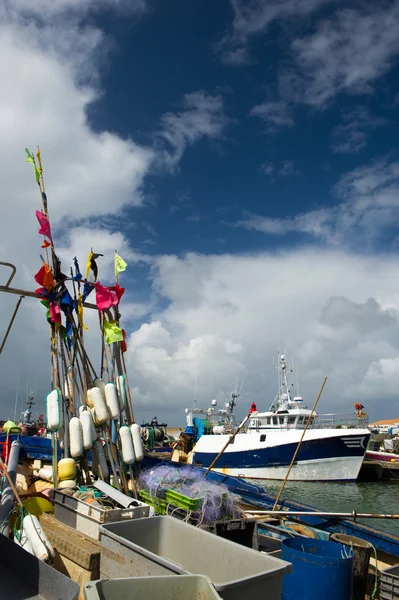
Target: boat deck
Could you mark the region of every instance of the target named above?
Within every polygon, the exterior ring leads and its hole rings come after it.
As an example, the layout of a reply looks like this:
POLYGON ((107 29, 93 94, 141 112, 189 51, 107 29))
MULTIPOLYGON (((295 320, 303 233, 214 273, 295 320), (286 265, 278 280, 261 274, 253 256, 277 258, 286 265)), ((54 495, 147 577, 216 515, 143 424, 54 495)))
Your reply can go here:
POLYGON ((382 479, 393 480, 399 479, 399 462, 391 462, 375 460, 364 460, 359 475, 359 480, 364 481, 373 481, 382 479))

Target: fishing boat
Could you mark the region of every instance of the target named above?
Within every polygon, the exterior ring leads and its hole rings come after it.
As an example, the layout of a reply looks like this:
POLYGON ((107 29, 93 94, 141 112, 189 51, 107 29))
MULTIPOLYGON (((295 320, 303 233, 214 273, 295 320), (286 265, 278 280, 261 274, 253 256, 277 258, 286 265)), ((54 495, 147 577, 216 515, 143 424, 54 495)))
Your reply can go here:
POLYGON ((284 354, 280 358, 280 384, 278 393, 268 411, 260 412, 254 404, 248 417, 249 424, 229 442, 234 421, 230 402, 225 409, 217 411, 215 405, 207 410, 192 408, 186 409, 186 433, 193 439, 193 447, 187 458, 187 462, 206 467, 212 466, 214 470, 237 477, 257 479, 283 480, 294 456, 297 452, 289 477, 293 481, 355 481, 359 473, 371 434, 367 426, 367 415, 363 413, 351 415, 319 415, 305 406, 301 396, 291 397, 291 388, 288 383, 287 374, 288 365, 284 354))

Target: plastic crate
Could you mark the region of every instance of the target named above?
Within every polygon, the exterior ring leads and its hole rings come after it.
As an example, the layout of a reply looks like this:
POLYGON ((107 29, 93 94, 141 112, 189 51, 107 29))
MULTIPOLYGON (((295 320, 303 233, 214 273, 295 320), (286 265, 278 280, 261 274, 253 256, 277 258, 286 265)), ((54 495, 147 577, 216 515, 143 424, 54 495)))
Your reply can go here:
POLYGON ((128 600, 144 598, 150 599, 154 598, 162 598, 162 600, 175 600, 180 597, 183 600, 221 600, 219 596, 208 577, 201 575, 194 576, 190 575, 182 575, 180 576, 148 577, 129 578, 112 580, 103 580, 87 583, 84 591, 86 600, 128 600))
POLYGON ((167 502, 163 499, 153 496, 148 492, 142 489, 139 493, 140 497, 148 504, 154 508, 156 512, 161 515, 165 515, 167 511, 167 502))
POLYGON ((173 490, 166 490, 165 495, 166 501, 171 504, 177 507, 182 508, 191 511, 191 510, 196 511, 200 510, 203 503, 203 498, 191 498, 187 496, 173 490))
POLYGON ((109 522, 125 521, 149 516, 150 510, 150 506, 144 502, 136 501, 137 506, 130 506, 129 508, 113 509, 112 510, 99 508, 66 494, 61 490, 55 490, 54 494, 55 518, 61 522, 94 539, 100 540, 99 526, 109 522))
POLYGON ((130 577, 196 574, 203 574, 209 577, 221 597, 225 600, 258 600, 265 597, 269 600, 280 600, 283 574, 291 571, 291 564, 240 545, 188 524, 169 516, 162 516, 149 519, 139 519, 125 523, 114 523, 101 526, 101 577, 110 579, 130 577))
POLYGON ((380 596, 381 600, 395 600, 399 599, 399 565, 397 565, 386 569, 380 572, 380 596))

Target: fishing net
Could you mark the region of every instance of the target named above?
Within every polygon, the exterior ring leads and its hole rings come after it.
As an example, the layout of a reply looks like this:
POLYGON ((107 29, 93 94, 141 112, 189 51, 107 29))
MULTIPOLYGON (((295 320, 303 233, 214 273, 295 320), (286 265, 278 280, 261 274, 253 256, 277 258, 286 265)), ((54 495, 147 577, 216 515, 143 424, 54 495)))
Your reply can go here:
POLYGON ((139 488, 145 490, 154 499, 166 500, 168 514, 178 513, 181 508, 179 501, 170 499, 167 491, 173 491, 189 499, 198 500, 194 509, 187 509, 186 519, 199 525, 209 525, 217 521, 242 517, 241 512, 236 505, 234 497, 224 485, 210 482, 205 478, 204 474, 189 467, 179 468, 167 465, 162 465, 142 472, 138 480, 139 488))

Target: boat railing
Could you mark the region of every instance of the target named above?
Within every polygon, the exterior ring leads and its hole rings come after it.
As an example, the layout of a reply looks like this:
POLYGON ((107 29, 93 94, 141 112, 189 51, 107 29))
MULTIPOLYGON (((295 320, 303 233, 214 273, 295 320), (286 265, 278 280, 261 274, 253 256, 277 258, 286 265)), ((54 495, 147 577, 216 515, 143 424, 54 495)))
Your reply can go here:
POLYGON ((315 420, 315 422, 309 427, 316 428, 368 428, 368 415, 363 415, 360 417, 353 413, 347 414, 338 414, 319 414, 315 420))

